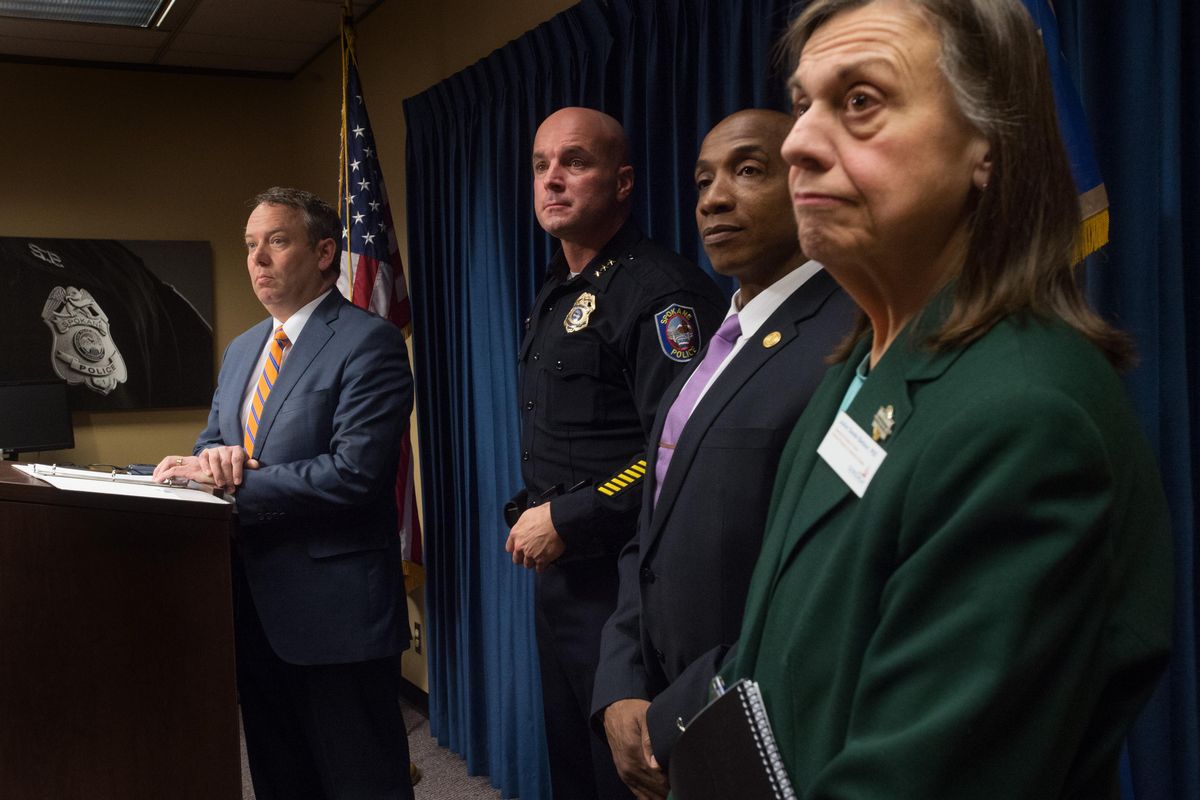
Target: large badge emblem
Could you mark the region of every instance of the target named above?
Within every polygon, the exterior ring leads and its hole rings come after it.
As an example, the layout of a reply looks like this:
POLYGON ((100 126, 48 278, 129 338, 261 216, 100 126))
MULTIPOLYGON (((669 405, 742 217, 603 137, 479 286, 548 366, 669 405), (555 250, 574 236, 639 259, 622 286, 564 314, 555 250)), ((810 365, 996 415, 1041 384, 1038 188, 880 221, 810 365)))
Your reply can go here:
POLYGON ((596 296, 589 292, 583 292, 576 300, 574 304, 564 319, 564 327, 567 333, 577 332, 587 327, 591 313, 596 309, 596 296))
POLYGON ((673 304, 655 314, 655 322, 661 347, 665 355, 675 361, 686 362, 693 358, 700 349, 700 334, 696 324, 694 309, 677 304, 673 304))
POLYGON ((56 373, 69 384, 85 383, 89 389, 105 396, 127 380, 126 366, 110 334, 108 318, 87 290, 59 286, 53 289, 43 308, 42 317, 54 334, 52 363, 56 373))

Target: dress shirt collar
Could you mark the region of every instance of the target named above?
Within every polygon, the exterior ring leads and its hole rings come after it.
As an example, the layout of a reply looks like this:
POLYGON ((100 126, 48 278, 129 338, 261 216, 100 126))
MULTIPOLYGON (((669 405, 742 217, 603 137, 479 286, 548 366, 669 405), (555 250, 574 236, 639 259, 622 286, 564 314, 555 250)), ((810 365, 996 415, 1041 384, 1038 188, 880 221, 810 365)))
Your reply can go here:
MULTIPOLYGON (((282 325, 290 343, 289 349, 294 348, 299 337, 307 322, 316 308, 334 289, 330 288, 292 314, 282 325)), ((273 330, 278 328, 281 324, 278 319, 273 319, 273 330)))
POLYGON ((741 289, 734 293, 726 318, 734 313, 738 313, 742 333, 741 338, 753 336, 761 326, 783 303, 789 297, 814 275, 822 269, 822 265, 814 260, 809 260, 764 289, 739 309, 741 289))

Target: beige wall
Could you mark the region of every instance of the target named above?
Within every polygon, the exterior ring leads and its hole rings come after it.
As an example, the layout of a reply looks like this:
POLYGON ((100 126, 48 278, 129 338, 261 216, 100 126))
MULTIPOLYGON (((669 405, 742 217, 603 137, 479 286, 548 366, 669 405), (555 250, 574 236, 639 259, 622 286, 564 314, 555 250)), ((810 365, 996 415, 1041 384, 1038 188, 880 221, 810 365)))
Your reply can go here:
MULTIPOLYGON (((218 353, 237 332, 262 313, 241 275, 240 230, 244 222, 243 200, 272 180, 298 143, 288 140, 284 147, 250 148, 245 145, 252 132, 266 129, 272 123, 272 109, 289 105, 270 101, 293 92, 290 82, 0 63, 0 106, 6 118, 0 130, 0 234, 139 239, 183 239, 211 241, 215 273, 215 316, 218 353)), ((76 450, 44 456, 83 463, 150 461, 167 452, 189 452, 205 414, 203 410, 77 414, 76 450)))
MULTIPOLYGON (((333 199, 337 186, 337 155, 340 112, 340 57, 335 44, 292 81, 2 63, 0 65, 0 234, 95 238, 204 240, 213 246, 216 357, 231 339, 265 315, 246 283, 241 233, 248 211, 243 202, 264 187, 276 184, 303 186, 333 199)), ((406 253, 403 99, 458 71, 569 6, 575 0, 517 0, 496 4, 465 0, 426 3, 387 0, 358 25, 360 72, 401 242, 406 253)), ((166 453, 188 453, 206 417, 206 409, 76 413, 76 448, 71 451, 30 455, 45 460, 119 464, 156 461, 166 453)), ((424 654, 405 656, 405 675, 427 690, 424 654)), ((423 620, 423 591, 409 594, 414 620, 423 620)), ((337 36, 335 15, 331 20, 330 39, 337 36)))

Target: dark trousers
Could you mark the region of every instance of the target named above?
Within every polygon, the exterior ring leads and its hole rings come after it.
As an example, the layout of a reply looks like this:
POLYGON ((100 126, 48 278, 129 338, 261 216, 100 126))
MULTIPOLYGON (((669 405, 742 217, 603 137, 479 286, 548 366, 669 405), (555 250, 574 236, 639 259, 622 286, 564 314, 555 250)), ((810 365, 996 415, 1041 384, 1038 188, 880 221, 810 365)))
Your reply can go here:
POLYGON ((268 643, 239 563, 235 557, 236 636, 237 680, 250 771, 257 800, 412 800, 408 742, 399 703, 400 656, 357 663, 307 666, 290 664, 280 660, 268 643))
POLYGON ((535 618, 547 746, 554 800, 623 800, 634 797, 617 774, 605 735, 591 726, 589 720, 594 679, 599 657, 599 640, 603 624, 615 604, 608 604, 608 588, 585 577, 570 581, 570 571, 553 568, 538 576, 535 618), (567 597, 565 591, 568 583, 575 592, 574 597, 567 597), (555 619, 547 617, 547 608, 555 619))

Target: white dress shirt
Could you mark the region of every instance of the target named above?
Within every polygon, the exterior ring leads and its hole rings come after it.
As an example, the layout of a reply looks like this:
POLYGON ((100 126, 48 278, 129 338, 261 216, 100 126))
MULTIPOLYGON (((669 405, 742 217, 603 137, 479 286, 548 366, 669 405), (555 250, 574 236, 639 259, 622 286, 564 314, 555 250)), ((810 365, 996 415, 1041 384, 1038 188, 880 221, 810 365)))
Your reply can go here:
MULTIPOLYGON (((739 317, 741 334, 724 360, 718 365, 696 400, 697 405, 725 369, 737 355, 746 343, 755 337, 759 329, 783 302, 823 268, 819 262, 809 260, 760 292, 743 307, 739 308, 741 293, 740 288, 732 297, 729 311, 724 319, 736 313, 739 317)), ((692 381, 690 376, 684 388, 692 381)), ((687 413, 694 411, 695 405, 687 413)))
MULTIPOLYGON (((331 288, 323 293, 290 316, 282 325, 290 344, 283 352, 283 363, 287 360, 289 354, 294 349, 303 329, 315 309, 333 289, 331 288)), ((274 332, 281 324, 278 320, 273 318, 273 324, 256 365, 250 374, 249 381, 244 391, 240 418, 243 432, 250 412, 251 402, 274 339, 274 332)), ((284 364, 280 363, 280 375, 284 364)))

